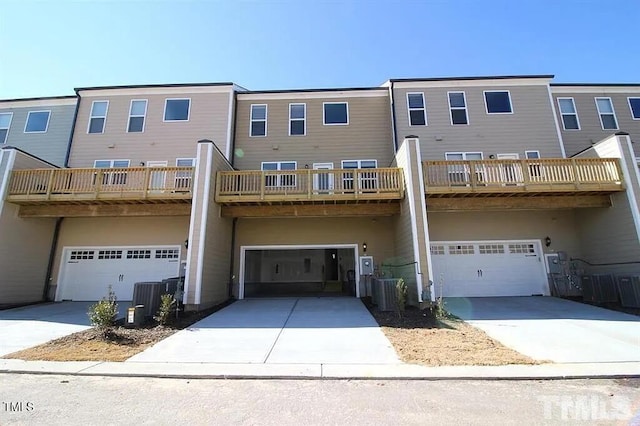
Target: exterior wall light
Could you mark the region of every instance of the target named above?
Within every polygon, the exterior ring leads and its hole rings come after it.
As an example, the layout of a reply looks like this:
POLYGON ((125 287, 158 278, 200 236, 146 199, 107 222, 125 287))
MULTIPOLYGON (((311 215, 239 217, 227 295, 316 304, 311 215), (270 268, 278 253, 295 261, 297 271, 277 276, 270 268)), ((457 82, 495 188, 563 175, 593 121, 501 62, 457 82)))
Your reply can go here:
POLYGON ((549 247, 551 244, 551 238, 548 236, 544 239, 546 247, 549 247))
POLYGON ((367 243, 365 242, 364 241, 362 245, 363 251, 363 253, 366 254, 367 250, 367 243))
POLYGON ((187 250, 188 248, 189 240, 187 239, 184 241, 184 245, 187 250))

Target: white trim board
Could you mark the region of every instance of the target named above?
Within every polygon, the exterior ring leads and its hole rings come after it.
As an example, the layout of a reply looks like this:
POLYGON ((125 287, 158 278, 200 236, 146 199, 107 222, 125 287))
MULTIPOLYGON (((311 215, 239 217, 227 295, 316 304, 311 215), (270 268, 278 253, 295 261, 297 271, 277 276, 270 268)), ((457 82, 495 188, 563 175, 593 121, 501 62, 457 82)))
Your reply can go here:
POLYGON ((259 93, 238 93, 238 100, 249 100, 253 101, 268 100, 321 99, 325 99, 331 102, 340 102, 340 99, 350 98, 386 97, 390 95, 386 89, 382 88, 378 90, 328 91, 314 92, 306 92, 302 91, 298 92, 259 93))
POLYGON ((354 248, 354 261, 356 295, 355 297, 360 298, 360 282, 359 253, 359 244, 312 244, 310 245, 252 245, 240 246, 239 278, 238 299, 244 299, 244 285, 245 263, 245 252, 248 250, 285 250, 308 249, 345 249, 354 248))
POLYGON ((505 78, 501 79, 457 79, 453 78, 448 80, 424 81, 397 81, 393 82, 395 88, 401 89, 422 88, 448 88, 471 87, 499 87, 504 88, 516 86, 533 86, 550 84, 551 78, 519 78, 509 79, 505 78))

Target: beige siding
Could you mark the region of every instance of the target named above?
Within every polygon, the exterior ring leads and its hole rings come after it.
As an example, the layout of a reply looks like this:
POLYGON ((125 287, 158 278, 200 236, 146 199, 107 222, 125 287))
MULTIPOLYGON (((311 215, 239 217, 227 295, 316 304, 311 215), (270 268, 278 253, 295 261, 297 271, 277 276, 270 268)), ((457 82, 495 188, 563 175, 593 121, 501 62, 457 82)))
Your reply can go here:
POLYGON ((437 160, 444 159, 446 152, 483 152, 484 158, 501 153, 517 153, 524 159, 525 150, 539 150, 542 157, 562 157, 560 145, 547 84, 520 86, 482 86, 480 81, 478 86, 458 88, 454 82, 451 87, 442 87, 407 89, 394 88, 394 106, 396 114, 396 127, 399 140, 408 135, 417 135, 420 139, 423 159, 437 160), (407 99, 407 92, 424 92, 427 111, 428 126, 409 126, 407 99), (484 90, 494 91, 505 90, 510 91, 513 114, 486 114, 484 90), (469 125, 451 125, 447 91, 465 91, 469 125))
POLYGON ((230 93, 204 93, 190 92, 188 87, 180 95, 173 94, 135 95, 91 96, 90 92, 81 98, 74 134, 69 165, 71 167, 93 167, 95 159, 129 159, 131 166, 138 166, 141 162, 156 161, 167 161, 169 166, 176 165, 176 158, 195 158, 197 141, 203 139, 209 139, 215 142, 222 152, 225 152, 227 143, 230 93), (189 122, 163 122, 165 98, 191 98, 189 122), (144 129, 143 133, 126 133, 131 99, 147 99, 148 103, 144 129), (105 130, 103 134, 87 134, 92 101, 109 100, 105 130))
MULTIPOLYGON (((162 245, 177 245, 181 247, 181 260, 186 259, 186 251, 184 247, 184 242, 188 235, 189 225, 189 217, 106 217, 104 218, 66 218, 62 223, 56 250, 54 267, 52 277, 52 285, 57 286, 64 247, 89 246, 93 247, 106 246, 162 245)), ((55 286, 51 291, 55 293, 55 286)))
POLYGON ((627 142, 627 137, 611 137, 584 152, 579 157, 612 157, 621 158, 629 172, 625 177, 626 192, 612 194, 612 207, 605 209, 591 209, 579 211, 577 215, 578 223, 578 229, 583 248, 583 259, 592 264, 626 263, 621 265, 613 265, 591 266, 582 262, 577 265, 587 272, 596 273, 627 273, 640 274, 640 263, 632 263, 640 261, 640 242, 638 238, 638 232, 633 217, 634 209, 637 213, 640 190, 640 183, 634 170, 636 166, 634 155, 631 151, 627 142))
POLYGON ((553 243, 548 248, 542 243, 545 254, 564 250, 570 257, 581 257, 581 249, 576 222, 578 216, 575 210, 542 210, 538 211, 507 211, 485 212, 432 212, 428 214, 431 241, 462 241, 485 240, 535 240, 542 241, 549 235, 553 243))
MULTIPOLYGON (((208 176, 205 172, 198 174, 201 178, 198 183, 199 189, 198 193, 204 193, 205 179, 211 179, 207 199, 202 198, 193 208, 201 208, 195 212, 200 212, 204 202, 208 203, 207 216, 197 214, 193 228, 195 233, 191 236, 194 244, 189 266, 191 274, 190 283, 198 284, 194 278, 201 268, 200 297, 199 305, 195 299, 196 287, 190 284, 188 299, 190 309, 201 309, 221 303, 229 298, 228 288, 231 256, 232 219, 220 217, 221 206, 215 203, 215 181, 216 172, 222 170, 231 170, 230 166, 225 160, 221 153, 216 150, 209 144, 205 144, 205 148, 213 150, 212 171, 208 176), (203 252, 203 262, 199 265, 197 257, 201 244, 203 252), (206 226, 204 242, 200 240, 200 231, 202 226, 206 226)), ((205 164, 204 159, 200 158, 198 164, 205 164)))
POLYGON ((554 99, 567 156, 570 156, 587 148, 618 131, 618 130, 603 130, 601 124, 595 101, 595 97, 610 97, 616 114, 619 130, 630 134, 632 141, 636 142, 634 146, 635 155, 640 157, 640 120, 633 120, 627 97, 640 97, 640 93, 618 93, 608 92, 606 87, 594 89, 593 93, 554 93, 554 99), (557 102, 557 97, 573 97, 580 124, 580 130, 564 130, 557 102))
POLYGON ((395 219, 391 217, 370 217, 366 218, 285 218, 263 219, 238 219, 236 235, 234 266, 234 284, 237 289, 239 283, 240 269, 240 247, 252 245, 313 245, 354 244, 358 246, 359 255, 362 256, 362 243, 367 242, 367 255, 373 256, 376 269, 385 270, 384 264, 391 264, 395 263, 394 244, 394 225, 395 219))
POLYGON ((388 167, 392 160, 393 150, 389 98, 384 91, 385 96, 365 97, 331 97, 331 93, 322 99, 302 99, 294 97, 290 99, 281 99, 247 100, 238 95, 236 123, 234 167, 243 170, 260 170, 262 161, 297 161, 297 168, 312 167, 314 163, 333 163, 334 168, 341 168, 341 160, 376 159, 379 167, 388 167), (349 125, 323 125, 323 102, 348 102, 349 125), (251 104, 268 104, 267 137, 249 137, 251 104), (289 103, 306 103, 306 136, 289 136, 289 103))

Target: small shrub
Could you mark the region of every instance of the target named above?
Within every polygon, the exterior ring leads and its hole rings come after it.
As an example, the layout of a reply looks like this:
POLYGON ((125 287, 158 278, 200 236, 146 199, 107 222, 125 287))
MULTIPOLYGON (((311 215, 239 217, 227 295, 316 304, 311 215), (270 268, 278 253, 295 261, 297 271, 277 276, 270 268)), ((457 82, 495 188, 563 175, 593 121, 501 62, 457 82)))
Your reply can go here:
POLYGON ((158 311, 156 316, 154 316, 154 320, 158 322, 160 325, 164 325, 168 322, 169 316, 176 301, 171 294, 165 294, 161 296, 161 303, 158 311))
POLYGON ((407 286, 403 279, 399 279, 396 285, 396 307, 399 317, 402 318, 405 310, 407 295, 407 286))
POLYGON ((433 315, 436 319, 444 319, 448 317, 448 313, 445 309, 445 303, 442 297, 440 297, 436 299, 436 301, 431 305, 430 309, 433 315))
POLYGON ((117 313, 117 299, 114 291, 110 285, 108 291, 108 296, 104 298, 95 304, 90 306, 88 313, 91 324, 96 327, 104 330, 109 328, 114 325, 117 313))

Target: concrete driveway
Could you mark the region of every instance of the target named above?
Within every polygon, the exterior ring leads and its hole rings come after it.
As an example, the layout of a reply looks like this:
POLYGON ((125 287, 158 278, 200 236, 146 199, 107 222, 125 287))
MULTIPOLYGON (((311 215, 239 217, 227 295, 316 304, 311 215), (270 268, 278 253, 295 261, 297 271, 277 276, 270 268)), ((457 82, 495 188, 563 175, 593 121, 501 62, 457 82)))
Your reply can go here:
POLYGON ((35 346, 60 337, 90 328, 90 323, 87 315, 88 307, 93 303, 87 302, 62 302, 34 305, 0 311, 0 356, 35 346))
POLYGON ((640 361, 640 317, 634 316, 579 303, 552 297, 489 297, 487 298, 446 298, 445 303, 448 311, 482 330, 503 344, 533 359, 567 363, 606 362, 621 362, 640 361))
POLYGON ((375 364, 400 363, 393 347, 362 303, 357 298, 337 297, 316 298, 285 298, 241 300, 156 344, 152 347, 130 358, 127 362, 193 362, 226 363, 311 364, 375 364))

